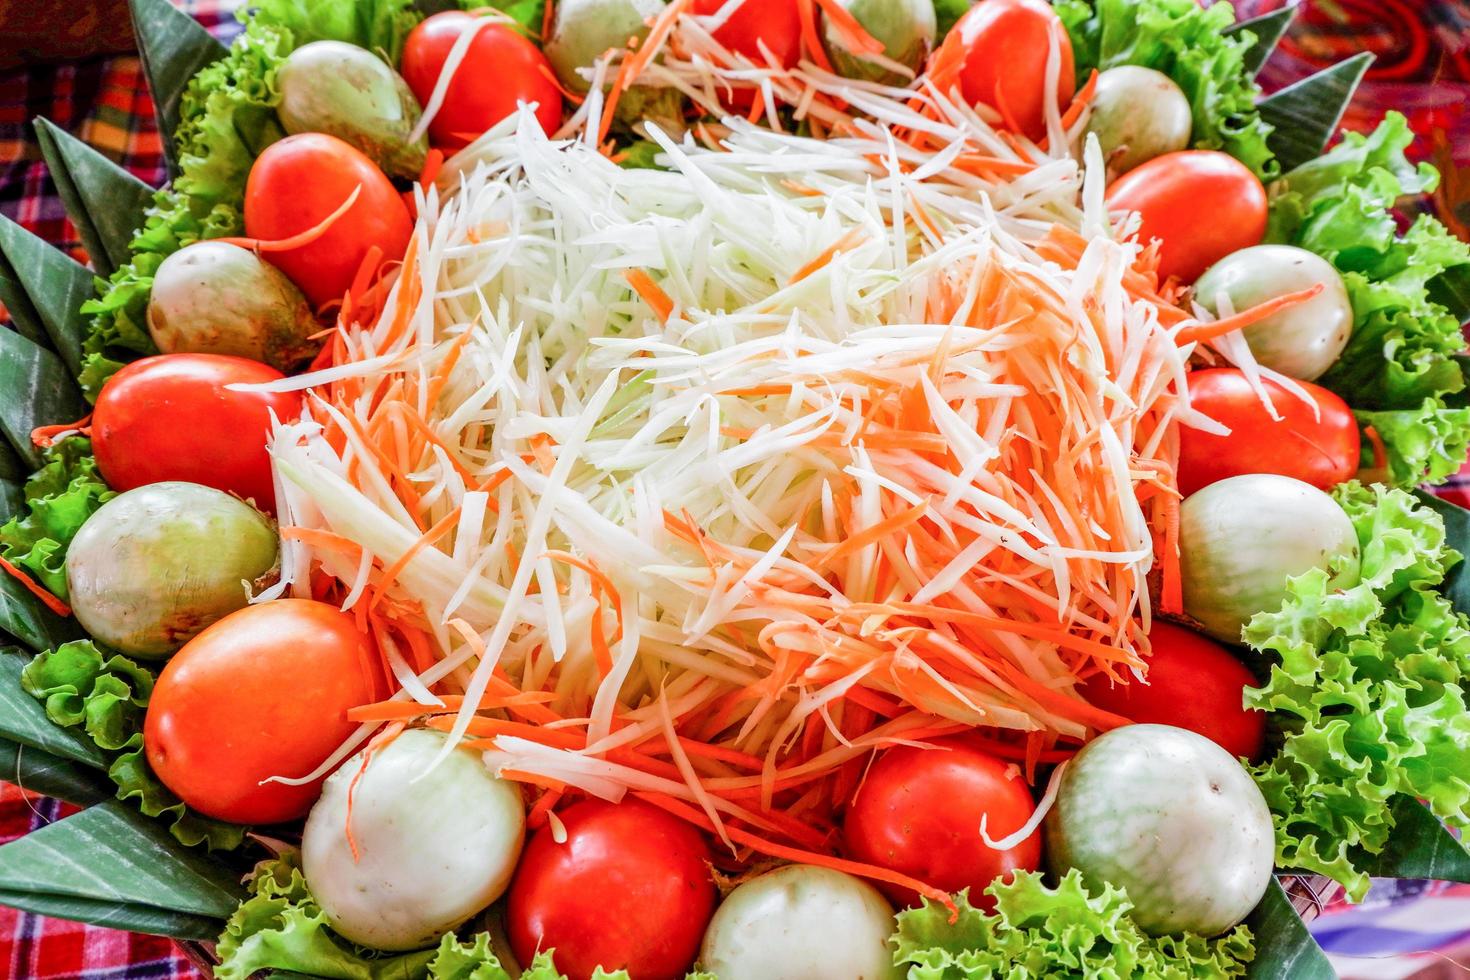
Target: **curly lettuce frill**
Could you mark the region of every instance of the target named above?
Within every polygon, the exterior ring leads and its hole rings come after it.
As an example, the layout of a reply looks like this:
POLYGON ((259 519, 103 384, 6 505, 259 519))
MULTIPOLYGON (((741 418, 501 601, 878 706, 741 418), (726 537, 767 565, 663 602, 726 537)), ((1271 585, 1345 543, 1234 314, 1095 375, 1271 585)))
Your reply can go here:
POLYGON ((122 655, 110 653, 88 640, 71 642, 37 656, 21 673, 22 688, 42 702, 49 718, 59 726, 80 729, 112 759, 108 774, 117 785, 119 800, 133 800, 146 816, 164 819, 176 839, 188 846, 206 845, 211 850, 233 850, 244 841, 244 828, 203 817, 187 808, 152 772, 143 749, 143 724, 155 677, 149 670, 122 655))
POLYGON ((905 969, 910 980, 979 980, 993 978, 1118 978, 1145 977, 1174 980, 1241 977, 1255 956, 1254 939, 1248 927, 1239 925, 1221 937, 1211 939, 1195 935, 1152 937, 1141 932, 1129 914, 1133 906, 1125 892, 1111 885, 1089 887, 1075 869, 1063 876, 1054 888, 1045 884, 1041 873, 1019 871, 1011 882, 997 881, 984 890, 996 902, 992 913, 974 908, 963 893, 958 897, 959 918, 951 924, 949 910, 933 902, 898 914, 898 931, 892 940, 896 964, 905 969))
MULTIPOLYGON (((260 863, 248 883, 250 895, 230 918, 215 950, 222 962, 215 970, 216 980, 245 980, 260 970, 278 970, 332 980, 512 980, 516 975, 524 980, 566 980, 553 964, 553 951, 541 952, 523 971, 513 973, 502 961, 487 933, 479 933, 463 943, 453 934, 444 936, 436 948, 405 953, 385 953, 359 947, 335 935, 321 906, 311 894, 294 853, 260 863)), ((592 980, 630 980, 626 971, 608 973, 598 969, 592 980)), ((690 974, 687 980, 715 980, 707 974, 690 974)))
POLYGON ((1246 63, 1246 56, 1256 42, 1253 34, 1225 34, 1236 18, 1229 2, 1202 7, 1194 0, 1155 0, 1146 4, 1133 0, 1059 0, 1055 6, 1070 35, 1080 84, 1091 72, 1129 64, 1154 69, 1170 77, 1188 97, 1193 113, 1193 147, 1225 151, 1251 168, 1263 181, 1277 177, 1281 169, 1266 141, 1274 128, 1262 119, 1255 105, 1262 93, 1246 63))
POLYGON ((64 559, 70 543, 87 519, 115 495, 100 477, 88 438, 74 437, 63 440, 47 450, 43 466, 26 481, 20 511, 0 528, 0 557, 24 570, 49 591, 64 601, 69 598, 64 559))
POLYGON ((244 189, 251 165, 261 151, 284 135, 274 111, 280 100, 275 73, 293 46, 290 32, 253 19, 224 58, 200 71, 190 82, 180 101, 181 121, 175 136, 180 172, 170 186, 157 192, 143 224, 130 245, 132 260, 106 280, 98 280, 98 296, 81 307, 91 317, 80 381, 89 399, 94 400, 107 379, 131 356, 157 353, 147 329, 147 307, 154 274, 167 256, 196 241, 242 234, 244 189))
POLYGON ((1329 590, 1326 573, 1315 571, 1291 580, 1289 597, 1279 611, 1254 616, 1243 634, 1252 648, 1270 657, 1273 665, 1265 687, 1247 692, 1247 704, 1269 711, 1282 747, 1272 760, 1251 768, 1274 816, 1278 866, 1320 873, 1341 882, 1354 900, 1361 900, 1369 884, 1360 856, 1382 853, 1394 830, 1393 802, 1400 796, 1422 799, 1439 818, 1460 829, 1470 827, 1470 726, 1465 684, 1470 672, 1470 624, 1437 589, 1462 556, 1446 546, 1443 519, 1402 490, 1349 483, 1334 493, 1356 528, 1362 554, 1362 579, 1353 589, 1329 590))
POLYGON ((1325 258, 1342 273, 1354 310, 1354 333, 1340 359, 1318 382, 1340 394, 1354 409, 1361 424, 1374 428, 1388 452, 1388 476, 1396 486, 1442 481, 1463 467, 1470 448, 1470 409, 1449 406, 1446 400, 1467 387, 1460 360, 1466 346, 1458 317, 1433 299, 1435 279, 1470 265, 1470 245, 1456 239, 1436 219, 1421 215, 1402 235, 1392 210, 1399 197, 1433 192, 1439 179, 1432 166, 1411 164, 1403 154, 1414 138, 1403 115, 1391 112, 1372 135, 1350 133, 1331 151, 1285 175, 1271 189, 1271 218, 1267 241, 1304 248, 1325 258))

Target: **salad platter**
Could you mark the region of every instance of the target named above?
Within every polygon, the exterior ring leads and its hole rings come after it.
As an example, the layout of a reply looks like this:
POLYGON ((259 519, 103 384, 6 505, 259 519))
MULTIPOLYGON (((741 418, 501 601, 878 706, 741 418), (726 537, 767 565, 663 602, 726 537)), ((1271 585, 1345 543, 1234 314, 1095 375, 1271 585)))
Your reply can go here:
POLYGON ((1470 881, 1470 580, 1461 578, 1470 514, 1419 489, 1460 471, 1470 450, 1464 321, 1470 318, 1470 248, 1428 215, 1404 221, 1395 202, 1436 187, 1402 116, 1332 142, 1369 57, 1355 57, 1266 98, 1254 79, 1291 22, 1291 8, 1237 24, 1229 4, 1165 0, 258 0, 228 49, 165 0, 131 0, 172 178, 155 190, 45 119, 36 128, 92 268, 0 221, 0 457, 0 777, 85 808, 0 849, 0 904, 179 939, 215 977, 819 980, 1015 977, 1333 977, 1291 897, 1301 883, 1334 883, 1359 902, 1376 876, 1470 881))

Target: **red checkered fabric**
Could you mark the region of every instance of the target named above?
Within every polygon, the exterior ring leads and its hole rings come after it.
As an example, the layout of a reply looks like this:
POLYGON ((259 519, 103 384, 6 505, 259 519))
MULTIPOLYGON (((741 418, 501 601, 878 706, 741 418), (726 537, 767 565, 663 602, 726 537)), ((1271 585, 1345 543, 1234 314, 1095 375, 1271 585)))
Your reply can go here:
MULTIPOLYGON (((200 975, 169 939, 134 934, 32 915, 0 906, 0 976, 14 980, 202 980, 200 975)), ((74 808, 23 791, 8 784, 0 783, 0 843, 5 843, 68 815, 74 808)))
MULTIPOLYGON (((136 57, 119 57, 18 69, 0 74, 0 212, 42 238, 66 248, 83 258, 78 238, 47 171, 31 124, 38 115, 49 118, 149 183, 160 184, 165 176, 162 146, 141 64, 136 57)), ((243 0, 174 0, 225 41, 240 29, 232 12, 243 0)))

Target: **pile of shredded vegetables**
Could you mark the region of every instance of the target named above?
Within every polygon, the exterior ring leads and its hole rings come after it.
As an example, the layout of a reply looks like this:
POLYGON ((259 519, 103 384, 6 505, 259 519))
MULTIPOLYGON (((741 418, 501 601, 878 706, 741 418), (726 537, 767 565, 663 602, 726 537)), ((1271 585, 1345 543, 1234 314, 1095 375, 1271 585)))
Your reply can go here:
MULTIPOLYGON (((999 134, 986 119, 927 85, 914 92, 841 79, 809 64, 794 72, 764 71, 758 83, 820 116, 825 138, 802 137, 739 121, 677 140, 652 129, 670 171, 622 170, 599 151, 610 107, 595 89, 559 142, 545 138, 528 112, 483 136, 420 191, 417 233, 400 270, 356 284, 316 371, 266 387, 312 389, 305 416, 274 436, 284 550, 280 593, 328 599, 353 612, 371 636, 399 693, 354 715, 363 728, 323 769, 372 738, 421 722, 470 740, 501 774, 539 788, 532 825, 546 821, 569 789, 615 801, 632 792, 714 831, 742 861, 753 853, 815 860, 922 888, 922 884, 830 857, 834 811, 853 793, 871 749, 971 730, 1028 770, 1123 720, 1091 706, 1073 691, 1081 679, 1141 670, 1152 607, 1177 610, 1177 422, 1209 427, 1177 394, 1198 341, 1226 342, 1254 314, 1203 324, 1160 295, 1149 255, 1109 226, 1097 150, 1083 169, 1069 156, 1085 119, 1052 117, 1052 151, 999 134)), ((713 40, 674 4, 645 49, 623 60, 612 94, 646 73, 693 90, 729 72, 698 53, 713 40), (657 65, 646 55, 678 28, 685 41, 657 65)))

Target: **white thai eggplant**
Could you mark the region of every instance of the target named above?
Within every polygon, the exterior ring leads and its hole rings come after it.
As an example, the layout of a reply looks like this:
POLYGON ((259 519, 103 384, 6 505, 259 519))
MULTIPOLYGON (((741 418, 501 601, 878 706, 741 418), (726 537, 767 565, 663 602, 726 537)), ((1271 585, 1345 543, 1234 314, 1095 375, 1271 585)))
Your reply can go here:
POLYGON ((79 530, 66 553, 66 570, 72 608, 80 624, 98 641, 123 653, 140 658, 167 657, 210 624, 245 606, 252 594, 275 580, 278 570, 278 535, 271 521, 248 504, 221 491, 191 483, 167 482, 148 485, 121 494, 100 507, 79 530))
MULTIPOLYGON (((556 5, 552 31, 543 51, 561 83, 572 92, 584 93, 590 90, 590 80, 584 73, 609 51, 626 48, 632 39, 641 40, 647 36, 650 22, 667 7, 665 0, 561 0, 556 5)), ((616 113, 617 119, 629 127, 651 118, 667 131, 678 132, 683 128, 683 95, 675 89, 636 84, 620 97, 616 113)))
POLYGON ((1356 586, 1360 574, 1358 537, 1346 513, 1330 496, 1302 481, 1274 474, 1250 474, 1216 482, 1187 497, 1181 506, 1179 539, 1184 612, 1213 637, 1227 643, 1240 644, 1242 627, 1257 613, 1277 610, 1286 596, 1290 578, 1321 568, 1329 577, 1329 590, 1356 586))
MULTIPOLYGON (((921 70, 935 44, 937 33, 937 17, 933 0, 837 0, 871 36, 884 45, 883 57, 906 67, 916 74, 921 70)), ((896 85, 908 84, 914 76, 900 73, 887 66, 851 51, 843 43, 829 16, 823 14, 825 48, 835 69, 844 76, 896 85)))
POLYGON ((428 947, 500 898, 510 882, 524 841, 525 811, 519 788, 490 774, 478 753, 458 747, 434 767, 447 737, 435 731, 410 730, 374 752, 364 769, 361 755, 347 761, 327 781, 306 822, 302 843, 303 873, 335 932, 350 941, 375 949, 399 951, 428 947), (349 791, 352 840, 348 839, 349 791))
POLYGON ((870 980, 895 980, 903 974, 895 965, 887 941, 896 928, 893 912, 886 899, 871 885, 849 874, 811 865, 788 865, 739 885, 723 900, 706 931, 699 967, 723 980, 826 980, 837 977, 870 980))
POLYGON ((1318 379, 1336 362, 1351 337, 1355 315, 1342 277, 1328 261, 1304 249, 1283 245, 1261 245, 1234 252, 1207 270, 1194 286, 1194 296, 1201 305, 1219 315, 1221 295, 1228 296, 1230 305, 1237 313, 1281 296, 1320 285, 1324 288, 1318 296, 1268 317, 1245 329, 1244 335, 1258 363, 1304 382, 1318 379))
POLYGON ((1191 105, 1181 88, 1166 75, 1155 70, 1126 64, 1100 72, 1086 131, 1097 135, 1111 174, 1121 175, 1156 157, 1189 148, 1193 122, 1191 105))
POLYGON ((1275 853, 1272 817, 1259 788, 1240 763, 1212 741, 1191 731, 1166 725, 1140 724, 1114 729, 1091 742, 1069 763, 1060 778, 1056 800, 1043 823, 1048 864, 1059 874, 1076 867, 1089 881, 1123 887, 1134 906, 1131 916, 1141 929, 1154 935, 1190 932, 1212 937, 1237 925, 1256 906, 1270 882, 1275 853))
POLYGON ((276 74, 281 100, 277 111, 284 128, 291 134, 314 132, 335 136, 358 148, 390 176, 417 177, 424 165, 428 147, 426 136, 410 142, 408 138, 421 116, 421 108, 406 82, 382 59, 363 48, 345 42, 328 40, 311 42, 291 52, 276 74))
POLYGON ((285 373, 313 356, 319 345, 311 339, 321 328, 305 296, 282 272, 249 250, 226 243, 201 240, 166 257, 155 274, 147 314, 149 333, 161 353, 196 353, 238 356, 261 361, 285 373))

